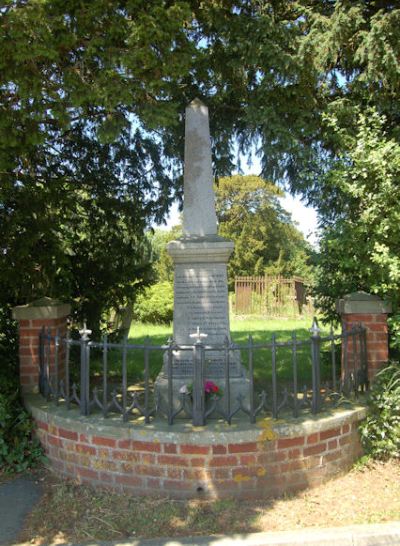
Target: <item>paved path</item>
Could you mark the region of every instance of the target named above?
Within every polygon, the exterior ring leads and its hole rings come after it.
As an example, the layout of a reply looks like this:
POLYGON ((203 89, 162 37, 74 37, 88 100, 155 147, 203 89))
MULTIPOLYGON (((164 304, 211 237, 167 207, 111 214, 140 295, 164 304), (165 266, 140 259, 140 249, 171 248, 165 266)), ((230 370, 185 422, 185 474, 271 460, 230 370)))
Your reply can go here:
POLYGON ((15 544, 18 536, 23 525, 24 520, 40 497, 41 493, 41 486, 28 476, 22 476, 0 484, 0 545, 8 545, 15 544))

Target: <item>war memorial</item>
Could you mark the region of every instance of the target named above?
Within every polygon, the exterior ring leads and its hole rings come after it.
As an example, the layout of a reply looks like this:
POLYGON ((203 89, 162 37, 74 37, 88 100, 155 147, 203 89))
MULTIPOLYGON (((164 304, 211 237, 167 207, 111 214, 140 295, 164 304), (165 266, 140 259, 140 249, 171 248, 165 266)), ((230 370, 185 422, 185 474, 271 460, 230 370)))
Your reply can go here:
POLYGON ((214 199, 208 108, 196 98, 186 109, 185 134, 183 237, 168 244, 168 251, 174 262, 174 305, 173 338, 163 346, 130 344, 127 338, 121 343, 91 340, 89 330, 83 327, 80 339, 72 339, 68 333, 69 304, 47 299, 14 308, 14 317, 19 323, 20 379, 26 405, 36 422, 38 435, 54 471, 79 481, 136 495, 168 496, 172 498, 265 498, 317 485, 348 469, 362 452, 357 424, 366 416, 365 406, 356 401, 349 406, 324 406, 328 397, 334 401, 337 393, 362 390, 386 361, 388 353, 387 319, 391 306, 374 296, 359 292, 345 296, 337 303, 343 326, 343 334, 322 339, 317 323, 311 328, 307 348, 311 354, 312 384, 302 391, 297 375, 296 356, 300 343, 292 340, 293 382, 284 393, 280 389, 277 370, 279 342, 274 338, 262 348, 269 352, 272 377, 271 390, 256 392, 254 385, 253 355, 257 348, 250 339, 246 345, 236 346, 230 337, 227 280, 227 265, 234 243, 218 236, 214 199), (320 383, 320 349, 322 341, 333 344, 339 338, 342 343, 341 362, 336 361, 332 350, 332 370, 342 370, 329 388, 320 383), (143 353, 143 385, 140 392, 131 392, 127 372, 127 356, 132 350, 143 353), (107 359, 110 350, 121 351, 120 383, 111 386, 107 359), (153 386, 149 372, 149 360, 155 351, 162 352, 163 365, 153 386), (96 382, 91 374, 91 353, 94 349, 103 352, 102 371, 96 382), (79 381, 72 382, 70 353, 73 347, 79 349, 79 381), (207 381, 222 388, 223 396, 206 396, 207 381), (242 357, 248 355, 246 367, 242 357))

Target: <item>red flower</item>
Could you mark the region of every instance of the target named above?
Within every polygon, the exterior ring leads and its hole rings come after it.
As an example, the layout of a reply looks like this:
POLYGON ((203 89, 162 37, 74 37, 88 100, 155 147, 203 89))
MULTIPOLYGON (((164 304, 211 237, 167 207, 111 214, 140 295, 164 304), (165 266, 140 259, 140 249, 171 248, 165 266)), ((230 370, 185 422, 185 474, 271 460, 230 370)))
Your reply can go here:
POLYGON ((218 397, 222 397, 223 393, 222 389, 212 381, 209 380, 205 382, 204 387, 205 394, 208 395, 214 394, 218 396, 218 397))
POLYGON ((215 384, 211 381, 206 381, 205 386, 205 392, 208 394, 212 392, 215 386, 215 384))

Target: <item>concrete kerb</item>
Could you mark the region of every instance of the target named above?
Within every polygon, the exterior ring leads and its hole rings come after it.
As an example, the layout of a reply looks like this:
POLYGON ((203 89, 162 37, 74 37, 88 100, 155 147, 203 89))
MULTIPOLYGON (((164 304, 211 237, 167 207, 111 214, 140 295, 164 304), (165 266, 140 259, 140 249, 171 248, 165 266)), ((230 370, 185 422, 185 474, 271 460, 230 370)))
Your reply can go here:
MULTIPOLYGON (((234 535, 172 538, 140 539, 124 541, 93 541, 80 544, 64 543, 57 546, 194 546, 294 546, 298 545, 307 546, 400 546, 400 521, 381 524, 356 525, 339 528, 307 529, 292 531, 244 534, 234 535)), ((15 546, 27 546, 31 543, 22 543, 15 546)))

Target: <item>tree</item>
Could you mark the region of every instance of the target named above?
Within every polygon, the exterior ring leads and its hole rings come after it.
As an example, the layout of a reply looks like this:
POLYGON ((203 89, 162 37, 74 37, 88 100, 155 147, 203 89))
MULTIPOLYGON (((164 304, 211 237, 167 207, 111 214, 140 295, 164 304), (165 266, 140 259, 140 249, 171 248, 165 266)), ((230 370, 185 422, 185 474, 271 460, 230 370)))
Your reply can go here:
POLYGON ((44 294, 73 301, 80 317, 85 316, 96 331, 101 317, 108 308, 124 305, 150 277, 150 254, 144 232, 151 222, 162 220, 173 192, 175 166, 154 128, 177 123, 164 99, 168 88, 173 86, 192 47, 180 48, 179 43, 185 34, 183 22, 188 18, 187 6, 178 4, 167 9, 162 2, 124 8, 125 2, 97 1, 79 5, 74 2, 28 2, 10 1, 1 9, 0 60, 0 227, 2 234, 0 261, 1 303, 9 305, 26 302, 44 294))
POLYGON ((175 159, 182 159, 182 125, 179 118, 187 104, 196 96, 202 98, 213 112, 211 132, 214 136, 214 160, 219 176, 232 171, 232 144, 238 135, 242 146, 261 138, 274 180, 293 169, 295 154, 299 158, 310 148, 318 127, 320 83, 315 59, 309 59, 316 32, 321 29, 321 17, 328 26, 332 15, 332 2, 316 2, 311 9, 307 1, 279 2, 273 1, 258 3, 251 0, 181 1, 127 2, 123 0, 93 0, 89 3, 53 0, 8 0, 1 12, 0 102, 2 106, 0 128, 2 150, 0 166, 3 172, 26 166, 27 152, 43 142, 50 148, 55 140, 64 138, 77 121, 86 120, 93 131, 104 140, 118 138, 125 127, 134 123, 143 127, 173 167, 175 159))
MULTIPOLYGON (((400 72, 400 41, 397 36, 400 19, 400 6, 391 0, 342 0, 334 2, 327 0, 312 1, 300 0, 278 8, 284 11, 291 32, 287 34, 288 47, 281 50, 277 67, 271 71, 265 47, 269 36, 254 39, 252 62, 258 66, 257 81, 248 100, 247 116, 263 160, 263 176, 277 182, 288 184, 292 191, 299 192, 316 207, 327 209, 332 201, 332 186, 326 183, 325 174, 335 162, 341 144, 337 137, 323 121, 324 115, 336 115, 341 124, 354 134, 357 132, 357 113, 373 106, 385 119, 385 131, 398 142, 400 136, 398 107, 400 72)), ((260 15, 266 25, 266 13, 272 10, 276 16, 276 3, 267 4, 260 15)))
POLYGON ((175 225, 170 230, 156 229, 148 233, 149 240, 152 250, 152 259, 154 275, 157 282, 173 282, 174 271, 173 266, 173 262, 167 251, 167 244, 171 241, 178 239, 182 236, 182 229, 181 225, 175 225))
POLYGON ((143 233, 148 221, 145 214, 156 214, 159 203, 151 201, 151 169, 148 173, 134 149, 138 140, 142 150, 146 149, 148 161, 154 155, 154 164, 158 162, 158 150, 138 134, 124 137, 132 143, 131 149, 119 144, 101 144, 86 134, 85 129, 75 128, 69 139, 59 144, 57 154, 52 155, 38 146, 35 153, 42 155, 40 172, 26 173, 21 181, 3 186, 1 193, 0 224, 3 236, 0 257, 3 301, 23 303, 46 294, 73 302, 80 318, 86 317, 95 331, 98 327, 100 319, 108 309, 122 306, 133 300, 137 288, 151 280, 150 250, 143 233))
POLYGON ((387 134, 385 127, 388 121, 374 110, 370 110, 366 114, 360 113, 358 117, 358 129, 355 135, 341 127, 337 117, 333 116, 327 119, 327 123, 340 143, 340 148, 335 165, 328 173, 326 179, 334 190, 337 197, 336 204, 325 222, 325 228, 321 241, 318 281, 316 286, 317 302, 331 317, 335 316, 334 311, 335 298, 359 289, 377 294, 384 298, 390 298, 396 310, 399 304, 400 286, 400 214, 398 205, 400 198, 400 144, 387 134))
MULTIPOLYGON (((320 221, 324 234, 322 239, 318 300, 322 307, 333 316, 333 303, 336 297, 352 290, 365 289, 389 298, 398 306, 397 261, 397 185, 397 147, 400 143, 399 114, 398 110, 400 71, 400 42, 397 31, 400 21, 400 8, 398 3, 388 0, 324 1, 312 2, 306 1, 292 2, 285 8, 291 30, 287 49, 280 51, 286 59, 286 68, 271 71, 265 53, 265 41, 254 39, 259 48, 252 60, 258 66, 257 81, 253 88, 246 108, 249 129, 253 125, 253 136, 263 161, 263 175, 299 193, 318 209, 320 221), (378 163, 374 167, 370 163, 371 157, 378 163), (281 98, 276 100, 277 89, 281 98), (358 170, 362 163, 365 171, 358 170)), ((242 134, 243 145, 248 143, 248 133, 242 134)))
MULTIPOLYGON (((215 184, 216 208, 219 226, 218 231, 219 235, 234 241, 235 249, 228 266, 230 286, 232 286, 236 275, 261 275, 265 273, 273 275, 298 275, 310 279, 312 275, 313 254, 309 245, 293 223, 290 214, 283 209, 279 200, 285 194, 274 185, 254 175, 244 176, 236 175, 218 179, 215 184)), ((166 249, 168 243, 182 236, 181 226, 177 225, 168 231, 157 229, 147 234, 152 248, 153 265, 156 281, 161 282, 173 282, 173 262, 166 249)))
MULTIPOLYGON (((339 143, 321 122, 324 114, 331 112, 350 125, 355 109, 374 104, 386 116, 385 130, 398 141, 398 113, 392 102, 398 95, 399 67, 399 42, 396 38, 400 11, 394 2, 362 0, 321 1, 295 0, 290 2, 241 0, 131 2, 124 0, 96 0, 81 3, 70 0, 7 0, 0 9, 0 174, 2 226, 9 235, 3 248, 14 247, 19 231, 14 203, 18 203, 21 218, 31 218, 30 208, 42 219, 34 221, 31 233, 20 246, 18 269, 25 288, 6 296, 7 302, 44 291, 62 295, 66 282, 48 281, 49 264, 56 264, 55 271, 71 270, 69 255, 61 250, 64 231, 54 220, 70 209, 68 198, 77 188, 70 183, 67 192, 62 169, 85 173, 83 161, 102 148, 112 161, 116 148, 123 159, 115 169, 114 181, 125 176, 125 195, 138 197, 135 218, 147 225, 161 218, 173 196, 182 194, 181 163, 183 152, 183 125, 180 116, 188 102, 197 96, 210 106, 215 170, 218 177, 232 172, 232 143, 238 138, 242 150, 254 142, 263 156, 264 177, 302 192, 319 207, 329 202, 332 191, 323 176, 334 163, 339 143), (51 223, 43 220, 47 202, 58 205, 60 214, 53 213, 51 223), (23 272, 33 254, 36 272, 40 272, 40 290, 30 270, 23 272)), ((106 214, 110 227, 110 234, 119 232, 117 218, 106 214)), ((144 231, 136 230, 137 254, 142 254, 144 231)), ((113 285, 126 286, 125 273, 120 280, 113 274, 113 285)), ((111 235, 102 239, 109 245, 111 235)))
POLYGON ((247 37, 248 26, 256 22, 252 3, 224 1, 212 2, 137 2, 94 0, 89 3, 53 0, 8 0, 0 10, 0 75, 0 226, 3 234, 1 279, 6 304, 21 303, 45 294, 73 300, 81 316, 87 315, 94 329, 106 307, 122 305, 147 278, 149 270, 144 232, 152 222, 161 220, 175 192, 180 193, 183 126, 179 118, 187 103, 196 96, 204 97, 214 111, 215 161, 223 170, 230 166, 229 143, 245 86, 241 61, 234 54, 233 38, 247 37))
MULTIPOLYGON (((213 96, 217 75, 214 71, 223 53, 222 47, 217 55, 211 45, 237 15, 231 1, 213 2, 206 6, 201 2, 137 2, 94 0, 89 3, 53 0, 8 0, 0 9, 0 185, 1 271, 1 301, 7 306, 45 295, 73 299, 80 314, 91 319, 94 329, 106 307, 123 305, 147 279, 149 272, 145 231, 153 221, 161 221, 175 192, 180 193, 183 125, 179 117, 187 103, 195 96, 213 96)), ((230 122, 224 124, 222 118, 215 117, 221 125, 214 130, 221 149, 226 151, 230 122)), ((227 105, 225 120, 234 119, 227 105)))
MULTIPOLYGON (((343 151, 343 138, 323 120, 335 117, 339 128, 351 139, 358 133, 358 115, 373 107, 380 116, 388 139, 399 142, 400 129, 398 108, 400 69, 400 41, 396 38, 400 20, 400 9, 394 0, 295 0, 288 2, 239 0, 134 2, 97 0, 87 3, 53 0, 8 0, 0 10, 0 75, 0 173, 2 213, 8 211, 1 226, 14 242, 19 232, 10 216, 15 200, 21 212, 30 207, 42 215, 45 202, 59 203, 68 192, 60 192, 62 173, 54 174, 58 153, 74 175, 80 152, 85 159, 103 147, 119 147, 119 153, 130 157, 130 176, 126 181, 132 195, 140 196, 142 217, 137 206, 134 216, 146 221, 160 220, 174 194, 180 196, 183 128, 180 117, 186 104, 197 95, 210 106, 215 170, 218 177, 232 172, 232 142, 237 138, 242 151, 254 143, 263 160, 263 176, 302 194, 319 210, 322 224, 330 229, 348 205, 349 196, 331 176, 343 151), (137 183, 145 175, 146 185, 137 183), (20 198, 22 187, 26 199, 20 198)), ((62 251, 55 261, 53 255, 62 235, 55 236, 54 215, 51 223, 34 221, 40 254, 29 246, 30 236, 18 247, 21 260, 14 262, 25 287, 13 298, 26 298, 37 291, 31 277, 48 277, 49 263, 63 269, 68 260, 62 251), (23 270, 32 253, 36 256, 35 275, 23 270)), ((136 231, 139 255, 143 240, 136 231)))
POLYGON ((262 275, 267 272, 275 274, 289 275, 300 274, 309 277, 311 272, 310 267, 310 261, 311 249, 302 235, 294 225, 289 214, 284 210, 279 201, 283 194, 276 186, 256 176, 244 176, 237 175, 219 179, 216 186, 216 207, 219 224, 219 235, 235 241, 235 249, 228 266, 229 279, 231 287, 236 275, 262 275))

